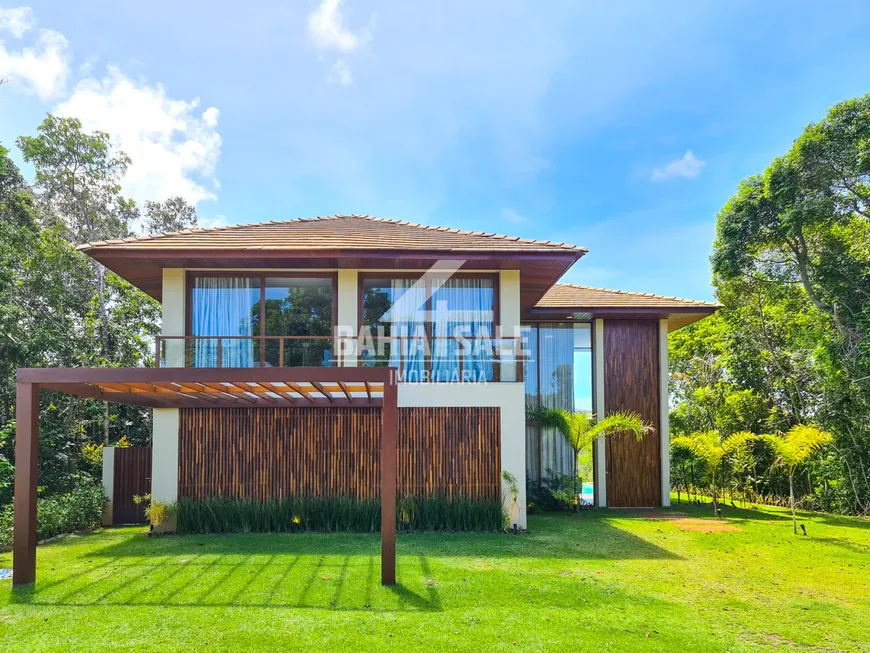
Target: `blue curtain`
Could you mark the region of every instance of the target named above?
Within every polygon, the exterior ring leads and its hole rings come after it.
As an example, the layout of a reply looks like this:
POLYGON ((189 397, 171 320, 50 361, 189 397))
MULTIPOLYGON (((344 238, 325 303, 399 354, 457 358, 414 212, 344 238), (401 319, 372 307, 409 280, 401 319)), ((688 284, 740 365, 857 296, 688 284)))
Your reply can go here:
POLYGON ((390 322, 390 334, 394 337, 389 344, 390 360, 389 365, 400 369, 400 378, 405 381, 420 382, 425 380, 424 375, 426 356, 425 320, 426 316, 426 295, 424 287, 415 287, 416 279, 391 279, 391 298, 392 304, 384 319, 390 322))
MULTIPOLYGON (((255 279, 248 277, 196 277, 194 283, 191 320, 192 336, 253 336, 253 310, 259 301, 259 284, 254 285, 255 279)), ((254 367, 254 341, 246 338, 222 340, 221 367, 254 367)), ((195 343, 194 367, 217 367, 217 339, 197 339, 195 343)))
POLYGON ((433 318, 433 334, 432 379, 436 381, 460 381, 460 355, 462 359, 462 381, 493 380, 493 309, 494 297, 492 279, 448 279, 432 296, 433 318))

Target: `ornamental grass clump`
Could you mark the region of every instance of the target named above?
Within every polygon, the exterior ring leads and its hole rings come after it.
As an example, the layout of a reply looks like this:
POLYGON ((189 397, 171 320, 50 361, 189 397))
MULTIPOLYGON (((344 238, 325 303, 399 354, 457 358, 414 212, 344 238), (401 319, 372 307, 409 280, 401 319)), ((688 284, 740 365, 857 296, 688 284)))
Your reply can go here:
MULTIPOLYGON (((176 532, 183 534, 219 533, 379 532, 381 524, 381 503, 379 499, 359 500, 349 496, 305 497, 260 502, 256 500, 214 497, 199 501, 187 499, 179 500, 176 510, 176 532)), ((397 529, 404 532, 447 531, 491 532, 503 530, 507 515, 501 501, 496 499, 473 499, 459 496, 451 500, 442 494, 428 497, 401 496, 397 502, 397 529)))

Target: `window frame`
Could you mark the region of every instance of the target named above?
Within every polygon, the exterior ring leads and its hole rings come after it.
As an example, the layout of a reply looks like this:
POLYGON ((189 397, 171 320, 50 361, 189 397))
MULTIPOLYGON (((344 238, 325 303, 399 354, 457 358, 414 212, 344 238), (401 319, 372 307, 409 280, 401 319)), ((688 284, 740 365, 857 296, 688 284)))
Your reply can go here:
MULTIPOLYGON (((364 320, 365 280, 419 279, 424 277, 424 272, 367 272, 358 273, 357 302, 357 325, 359 330, 366 326, 364 320)), ((448 278, 471 279, 484 279, 492 281, 493 297, 493 330, 492 337, 496 338, 496 333, 500 328, 500 274, 496 272, 468 272, 451 274, 448 278)), ((426 290, 427 297, 426 308, 427 314, 431 315, 433 294, 427 279, 426 290)), ((428 342, 432 343, 432 321, 428 319, 425 323, 426 337, 428 342)), ((430 356, 426 361, 426 369, 431 371, 432 360, 430 356)), ((447 383, 450 381, 434 381, 430 379, 427 383, 447 383)))
MULTIPOLYGON (((266 278, 318 278, 331 280, 331 289, 332 333, 327 337, 334 338, 336 333, 338 314, 338 272, 294 272, 290 271, 248 272, 243 270, 235 271, 198 271, 186 271, 185 324, 185 336, 197 336, 192 331, 192 301, 195 279, 199 277, 232 277, 258 279, 260 291, 260 320, 260 333, 255 334, 260 337, 266 337, 265 331, 266 323, 265 317, 266 301, 266 278)), ((281 336, 269 336, 277 338, 281 336)), ((198 334, 207 336, 208 334, 198 334)))

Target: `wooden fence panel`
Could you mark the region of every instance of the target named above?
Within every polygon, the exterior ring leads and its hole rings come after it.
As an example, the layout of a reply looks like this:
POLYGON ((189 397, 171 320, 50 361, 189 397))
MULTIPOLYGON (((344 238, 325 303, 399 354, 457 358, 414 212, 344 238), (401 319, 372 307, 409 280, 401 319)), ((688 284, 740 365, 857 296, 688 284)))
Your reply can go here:
POLYGON ((114 448, 114 469, 112 515, 112 524, 121 524, 145 523, 144 505, 136 505, 133 499, 134 495, 144 495, 151 492, 151 477, 152 459, 150 447, 114 448))
MULTIPOLYGON (((379 455, 381 420, 379 408, 287 408, 217 409, 184 409, 180 410, 179 453, 179 498, 199 499, 216 496, 264 500, 303 495, 351 495, 361 499, 379 497, 379 455)), ((399 408, 398 459, 398 493, 422 495, 440 493, 480 497, 500 495, 500 424, 498 408, 399 408)))

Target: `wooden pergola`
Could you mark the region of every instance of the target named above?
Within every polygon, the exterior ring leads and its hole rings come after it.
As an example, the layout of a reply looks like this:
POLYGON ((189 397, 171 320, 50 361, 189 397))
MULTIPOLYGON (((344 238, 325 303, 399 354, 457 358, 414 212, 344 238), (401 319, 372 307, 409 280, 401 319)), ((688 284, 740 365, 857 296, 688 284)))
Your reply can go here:
POLYGON ((395 367, 308 367, 298 368, 23 368, 17 372, 13 568, 13 585, 34 584, 36 573, 37 514, 37 483, 39 440, 39 389, 49 389, 72 395, 131 405, 155 408, 206 408, 356 406, 381 407, 380 477, 382 510, 381 519, 381 572, 383 585, 395 585, 396 492, 397 488, 397 388, 395 367))

